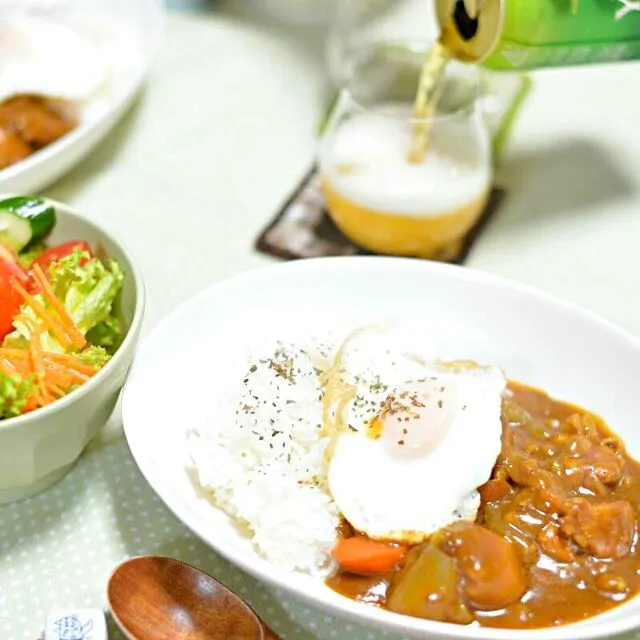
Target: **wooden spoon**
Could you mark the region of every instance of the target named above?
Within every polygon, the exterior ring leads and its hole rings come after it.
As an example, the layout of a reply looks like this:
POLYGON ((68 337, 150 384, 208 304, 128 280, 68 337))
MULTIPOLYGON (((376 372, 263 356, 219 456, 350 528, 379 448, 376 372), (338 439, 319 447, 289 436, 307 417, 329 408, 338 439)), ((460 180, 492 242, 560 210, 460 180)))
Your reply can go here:
POLYGON ((115 621, 130 640, 280 640, 245 602, 219 582, 207 574, 189 565, 170 558, 157 556, 141 556, 125 561, 114 570, 109 579, 107 593, 109 607, 115 621))

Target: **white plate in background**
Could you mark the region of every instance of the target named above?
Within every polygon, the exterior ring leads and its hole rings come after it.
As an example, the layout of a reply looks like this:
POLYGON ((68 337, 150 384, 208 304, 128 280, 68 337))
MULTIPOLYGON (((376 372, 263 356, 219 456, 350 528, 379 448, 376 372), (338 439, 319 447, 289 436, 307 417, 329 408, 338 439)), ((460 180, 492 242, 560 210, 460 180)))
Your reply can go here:
POLYGON ((49 185, 75 166, 102 140, 125 113, 140 89, 162 40, 164 30, 165 10, 163 0, 0 0, 0 9, 7 12, 16 10, 69 26, 99 43, 99 53, 104 56, 110 72, 110 78, 103 91, 90 100, 81 110, 80 122, 75 129, 32 155, 0 171, 0 192, 34 193, 49 185))

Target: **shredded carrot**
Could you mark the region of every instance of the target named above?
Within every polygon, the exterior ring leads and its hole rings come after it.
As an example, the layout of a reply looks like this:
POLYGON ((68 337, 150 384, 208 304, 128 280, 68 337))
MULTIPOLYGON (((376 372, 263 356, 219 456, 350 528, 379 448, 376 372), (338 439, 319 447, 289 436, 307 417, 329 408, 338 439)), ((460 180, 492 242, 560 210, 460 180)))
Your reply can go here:
POLYGON ((66 382, 65 386, 69 386, 71 383, 82 384, 90 379, 91 377, 46 359, 45 360, 46 369, 49 379, 56 380, 60 383, 66 382))
POLYGON ((49 384, 49 388, 52 393, 52 394, 56 396, 56 398, 60 398, 65 397, 66 393, 64 389, 54 384, 49 384))
POLYGON ((32 309, 38 317, 53 334, 63 347, 67 348, 73 344, 65 330, 66 329, 56 317, 52 314, 38 301, 25 290, 17 281, 13 281, 14 287, 32 309))
POLYGON ((0 373, 5 373, 12 376, 24 376, 35 375, 37 383, 37 389, 28 399, 23 414, 46 405, 67 394, 69 389, 73 385, 82 385, 98 372, 96 368, 79 362, 73 354, 63 354, 43 352, 40 337, 41 330, 36 320, 27 316, 21 315, 17 317, 29 327, 31 333, 28 349, 0 348, 0 373))
POLYGON ((38 408, 39 407, 38 400, 38 394, 32 394, 27 400, 27 402, 23 410, 23 413, 28 413, 38 408))
POLYGON ((5 359, 0 357, 0 373, 10 376, 15 372, 15 368, 13 364, 9 361, 5 359))
MULTIPOLYGON (((85 364, 81 362, 72 354, 63 354, 59 353, 45 352, 43 355, 46 365, 58 365, 67 369, 83 375, 85 380, 98 373, 98 369, 90 365, 85 364)), ((20 349, 0 348, 0 357, 15 365, 16 361, 20 362, 24 360, 28 360, 30 356, 28 351, 20 349)))
POLYGON ((73 369, 90 377, 97 373, 97 369, 93 366, 84 364, 79 361, 72 354, 61 354, 47 353, 47 356, 52 360, 73 369))
POLYGON ((79 329, 61 301, 56 296, 50 284, 39 265, 35 264, 32 270, 33 275, 38 285, 40 286, 42 295, 56 312, 65 328, 73 345, 79 349, 85 346, 87 342, 85 337, 79 329))
POLYGON ((67 388, 74 383, 82 383, 86 380, 80 380, 74 379, 74 376, 70 372, 53 368, 49 365, 46 369, 46 380, 48 386, 54 385, 67 388))
POLYGON ((40 392, 41 399, 41 404, 44 405, 51 403, 51 396, 47 387, 45 377, 45 369, 42 357, 42 351, 40 330, 38 323, 29 318, 22 320, 25 321, 30 330, 29 349, 31 357, 31 361, 33 370, 36 375, 37 382, 40 392))
POLYGON ((30 366, 28 360, 24 361, 15 362, 7 358, 3 358, 2 363, 4 370, 4 372, 11 376, 30 373, 30 366))
POLYGON ((16 358, 20 359, 24 358, 28 358, 28 354, 25 350, 2 347, 0 347, 0 357, 9 358, 7 359, 16 358))
POLYGON ((343 570, 364 575, 383 573, 393 570, 406 552, 406 547, 397 544, 377 541, 363 536, 355 536, 349 538, 341 539, 333 550, 333 555, 343 570))

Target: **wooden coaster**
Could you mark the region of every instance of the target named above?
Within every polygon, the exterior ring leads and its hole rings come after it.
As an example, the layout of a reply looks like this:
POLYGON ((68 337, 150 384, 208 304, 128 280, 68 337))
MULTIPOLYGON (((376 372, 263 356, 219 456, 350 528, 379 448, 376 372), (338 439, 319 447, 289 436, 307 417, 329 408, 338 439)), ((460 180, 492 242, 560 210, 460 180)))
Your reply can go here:
MULTIPOLYGON (((333 223, 326 210, 320 187, 317 169, 315 165, 303 179, 295 191, 276 216, 261 233, 255 243, 255 248, 263 253, 289 260, 317 257, 362 255, 374 255, 347 238, 333 223)), ((450 253, 432 259, 457 264, 464 264, 475 242, 489 221, 499 208, 505 193, 501 188, 494 188, 484 211, 476 224, 465 237, 454 255, 450 253)))

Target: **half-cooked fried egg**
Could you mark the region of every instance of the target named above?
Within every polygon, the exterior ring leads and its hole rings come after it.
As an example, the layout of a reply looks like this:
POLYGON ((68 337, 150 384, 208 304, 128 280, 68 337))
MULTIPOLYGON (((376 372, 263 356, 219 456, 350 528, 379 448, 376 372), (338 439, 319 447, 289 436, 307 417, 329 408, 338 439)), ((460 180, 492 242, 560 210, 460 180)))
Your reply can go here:
POLYGON ((373 350, 369 346, 361 354, 345 352, 342 359, 343 379, 349 381, 351 401, 340 409, 343 426, 334 438, 328 472, 329 488, 341 513, 355 529, 375 539, 412 543, 420 542, 442 527, 460 518, 475 520, 480 501, 477 489, 488 480, 501 449, 501 396, 507 381, 499 368, 473 365, 429 365, 407 353, 373 350))

